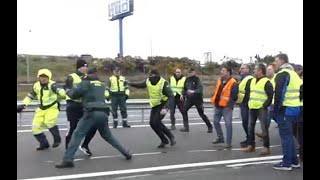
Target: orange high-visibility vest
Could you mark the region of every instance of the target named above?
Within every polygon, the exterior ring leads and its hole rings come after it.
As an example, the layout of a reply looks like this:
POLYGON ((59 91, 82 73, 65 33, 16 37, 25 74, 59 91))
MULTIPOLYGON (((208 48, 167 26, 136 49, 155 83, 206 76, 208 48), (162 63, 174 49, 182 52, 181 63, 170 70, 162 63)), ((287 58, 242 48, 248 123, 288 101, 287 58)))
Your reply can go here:
MULTIPOLYGON (((233 77, 227 82, 227 83, 224 87, 220 95, 220 99, 218 103, 220 107, 226 107, 230 99, 231 95, 231 90, 233 86, 233 84, 237 82, 233 77)), ((212 98, 211 99, 211 103, 214 104, 215 104, 215 99, 216 101, 217 94, 222 82, 221 83, 221 79, 219 79, 217 83, 217 85, 215 89, 215 92, 212 98)))

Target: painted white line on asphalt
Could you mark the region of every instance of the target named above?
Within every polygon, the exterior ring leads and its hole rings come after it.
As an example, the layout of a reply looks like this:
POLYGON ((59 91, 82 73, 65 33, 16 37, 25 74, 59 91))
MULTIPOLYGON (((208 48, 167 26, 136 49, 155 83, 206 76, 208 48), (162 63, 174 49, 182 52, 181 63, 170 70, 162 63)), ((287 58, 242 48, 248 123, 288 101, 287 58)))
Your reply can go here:
MULTIPOLYGON (((117 155, 113 156, 99 156, 89 157, 89 156, 85 158, 74 159, 74 161, 79 161, 93 159, 102 159, 109 158, 120 157, 124 157, 121 155, 117 155)), ((163 152, 153 152, 149 153, 143 153, 131 154, 134 156, 138 156, 151 155, 160 154, 163 152)), ((50 163, 51 163, 55 162, 50 160, 48 161, 44 161, 50 163)))
POLYGON ((43 177, 38 178, 22 179, 23 180, 54 180, 73 179, 82 178, 97 177, 114 175, 118 175, 136 173, 158 171, 177 169, 189 168, 196 167, 201 167, 217 165, 231 164, 240 163, 251 162, 267 160, 277 160, 282 158, 282 154, 277 156, 258 157, 254 158, 237 159, 227 160, 216 161, 206 162, 194 163, 182 164, 163 166, 151 167, 145 168, 131 169, 121 170, 109 171, 99 172, 87 173, 79 174, 63 175, 59 176, 43 177))
MULTIPOLYGON (((207 150, 191 150, 187 152, 212 152, 224 150, 229 151, 231 150, 236 151, 241 151, 245 148, 233 148, 231 149, 227 150, 229 149, 214 150, 211 149, 207 150)), ((279 147, 282 145, 271 145, 270 148, 279 147)), ((254 149, 261 149, 264 147, 257 147, 254 149)))
MULTIPOLYGON (((131 125, 132 128, 137 128, 150 127, 150 125, 131 125)), ((17 130, 17 133, 32 132, 32 130, 17 130)), ((205 125, 205 123, 203 122, 199 123, 189 123, 190 126, 195 125, 205 125)), ((240 121, 236 121, 232 122, 232 124, 239 124, 243 122, 240 121)), ((66 131, 69 129, 67 128, 61 128, 58 130, 62 131, 66 131)), ((176 126, 180 126, 184 125, 182 123, 178 123, 177 125, 176 123, 176 126)), ((171 126, 171 124, 164 124, 167 126, 171 126)), ((221 122, 221 124, 223 124, 226 122, 221 122)), ((48 129, 43 130, 46 131, 48 131, 48 129)), ((120 128, 124 128, 122 127, 117 127, 120 128)), ((111 127, 110 129, 112 129, 111 127)))
POLYGON ((203 168, 201 169, 189 170, 183 171, 179 171, 169 172, 166 174, 176 174, 181 173, 192 172, 203 171, 212 170, 212 168, 203 168))
POLYGON ((129 176, 128 176, 116 178, 114 178, 119 180, 120 179, 130 179, 134 178, 141 177, 151 176, 153 174, 145 174, 141 175, 129 176))
POLYGON ((239 167, 251 165, 264 164, 275 164, 279 162, 281 162, 281 158, 280 160, 268 161, 260 161, 256 162, 244 163, 233 164, 231 165, 226 165, 226 167, 239 167))
POLYGON ((190 152, 214 152, 219 150, 189 150, 191 151, 187 151, 190 152))

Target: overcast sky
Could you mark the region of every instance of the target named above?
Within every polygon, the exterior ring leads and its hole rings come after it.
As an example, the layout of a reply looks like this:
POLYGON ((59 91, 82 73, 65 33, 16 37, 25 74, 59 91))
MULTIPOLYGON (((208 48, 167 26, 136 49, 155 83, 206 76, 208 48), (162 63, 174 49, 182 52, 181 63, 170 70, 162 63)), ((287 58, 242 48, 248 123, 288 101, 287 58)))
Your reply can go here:
MULTIPOLYGON (((177 57, 188 57, 192 59, 205 60, 204 52, 212 52, 213 61, 219 61, 223 56, 238 57, 248 62, 250 57, 258 53, 262 56, 269 54, 274 55, 281 51, 288 54, 290 62, 303 64, 303 0, 297 0, 134 0, 134 14, 123 19, 124 55, 139 56, 143 58, 153 55, 177 57)), ((108 6, 109 0, 17 0, 17 52, 25 54, 58 55, 72 55, 89 54, 100 58, 109 57, 114 58, 119 52, 119 21, 108 21, 108 6)))

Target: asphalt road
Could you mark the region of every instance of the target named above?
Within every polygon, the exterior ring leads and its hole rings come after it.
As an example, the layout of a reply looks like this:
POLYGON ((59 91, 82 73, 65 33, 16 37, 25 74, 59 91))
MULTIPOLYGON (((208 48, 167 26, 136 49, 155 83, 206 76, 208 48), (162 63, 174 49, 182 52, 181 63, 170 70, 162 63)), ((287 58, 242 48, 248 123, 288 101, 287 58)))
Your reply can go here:
MULTIPOLYGON (((259 179, 288 180, 303 179, 303 166, 299 169, 295 169, 289 172, 278 171, 272 169, 272 164, 278 162, 282 157, 280 142, 278 131, 273 121, 270 128, 271 144, 271 155, 262 157, 259 154, 262 142, 256 137, 257 149, 255 153, 246 153, 242 152, 239 143, 245 138, 240 119, 234 119, 233 124, 233 148, 229 150, 224 149, 222 144, 214 146, 211 142, 217 137, 215 131, 211 134, 206 133, 207 129, 204 123, 193 109, 189 114, 190 118, 190 133, 181 132, 177 130, 173 132, 176 137, 177 143, 174 147, 169 146, 163 149, 156 148, 160 141, 156 135, 148 125, 148 112, 145 113, 145 122, 141 122, 141 114, 139 119, 138 116, 141 112, 129 112, 129 120, 133 127, 129 129, 120 128, 111 130, 114 136, 127 148, 133 153, 133 159, 128 161, 116 150, 104 141, 97 133, 90 145, 93 155, 90 159, 79 150, 75 157, 75 168, 69 169, 55 169, 53 165, 61 160, 64 152, 64 142, 56 149, 51 148, 45 151, 40 152, 35 150, 38 144, 30 132, 30 126, 33 114, 31 113, 23 113, 21 120, 23 126, 17 126, 17 179, 100 179, 146 179, 150 180, 175 179, 193 180, 198 179, 215 179, 222 180, 247 179, 251 180, 259 179)), ((177 112, 177 121, 178 129, 182 127, 181 114, 177 112)), ((60 114, 59 124, 66 124, 65 113, 60 114)), ((67 133, 66 125, 61 125, 60 129, 62 137, 67 133)), ((207 114, 211 122, 213 118, 212 111, 208 110, 207 114)), ((52 136, 46 131, 49 142, 52 142, 52 136)), ((260 125, 258 122, 256 131, 260 131, 260 125)), ((169 121, 164 120, 165 124, 169 125, 169 121)), ((19 122, 19 115, 17 115, 17 122, 19 122)), ((223 130, 225 133, 225 126, 222 125, 223 130)), ((169 115, 165 117, 168 119, 169 115)))

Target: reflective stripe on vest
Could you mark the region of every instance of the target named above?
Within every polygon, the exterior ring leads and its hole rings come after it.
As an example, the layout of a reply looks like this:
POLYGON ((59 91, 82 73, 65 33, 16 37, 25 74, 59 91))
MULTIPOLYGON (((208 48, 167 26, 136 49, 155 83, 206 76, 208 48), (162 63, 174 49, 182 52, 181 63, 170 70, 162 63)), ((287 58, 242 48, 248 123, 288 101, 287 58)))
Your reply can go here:
POLYGON ((252 75, 248 75, 240 82, 239 87, 239 91, 237 103, 242 103, 245 95, 245 88, 248 81, 248 80, 253 78, 253 77, 252 75))
POLYGON ((288 69, 282 69, 279 73, 283 72, 284 71, 288 73, 290 77, 289 83, 287 87, 287 92, 286 90, 285 97, 283 102, 283 106, 291 107, 295 107, 300 106, 300 86, 302 85, 302 81, 296 72, 292 70, 288 69))
POLYGON ((119 80, 116 76, 113 75, 109 78, 110 82, 110 91, 113 92, 121 92, 125 90, 124 84, 125 80, 126 79, 122 76, 119 76, 119 80))
POLYGON ((169 98, 162 93, 165 81, 166 80, 161 77, 157 84, 156 85, 152 85, 150 81, 149 82, 149 77, 146 81, 146 84, 148 89, 149 95, 149 102, 151 107, 154 107, 161 104, 162 102, 167 100, 169 98))
POLYGON ((267 99, 267 95, 265 91, 265 85, 269 80, 268 78, 264 77, 257 82, 255 81, 257 80, 256 78, 252 79, 250 86, 250 98, 248 104, 249 108, 252 109, 260 109, 263 105, 263 104, 267 99))
POLYGON ((171 76, 170 81, 170 86, 173 92, 174 96, 175 96, 177 92, 180 96, 181 95, 184 87, 184 84, 186 79, 187 78, 183 77, 179 80, 178 79, 178 84, 174 76, 171 76))
MULTIPOLYGON (((71 76, 73 79, 73 85, 77 85, 77 84, 81 83, 82 80, 78 74, 74 73, 73 73, 68 76, 71 76)), ((72 100, 73 101, 81 103, 80 102, 82 101, 81 98, 75 99, 70 98, 67 94, 66 96, 66 100, 72 100)))
POLYGON ((49 80, 49 84, 48 82, 47 86, 42 87, 39 81, 34 84, 33 89, 36 94, 38 101, 40 106, 46 106, 54 104, 57 100, 57 95, 56 93, 52 91, 51 87, 53 83, 56 83, 53 81, 49 80))
MULTIPOLYGON (((219 103, 218 101, 219 106, 224 107, 226 107, 227 106, 231 96, 231 90, 233 86, 234 83, 236 83, 236 80, 232 77, 227 83, 224 87, 221 93, 219 103)), ((216 86, 214 95, 211 99, 211 103, 214 104, 215 104, 216 97, 219 89, 221 85, 222 84, 221 79, 219 79, 216 86)))
MULTIPOLYGON (((273 91, 275 91, 275 79, 276 75, 274 75, 270 80, 271 83, 273 87, 273 91)), ((274 98, 275 98, 273 95, 272 102, 271 104, 273 105, 274 103, 274 98)))

